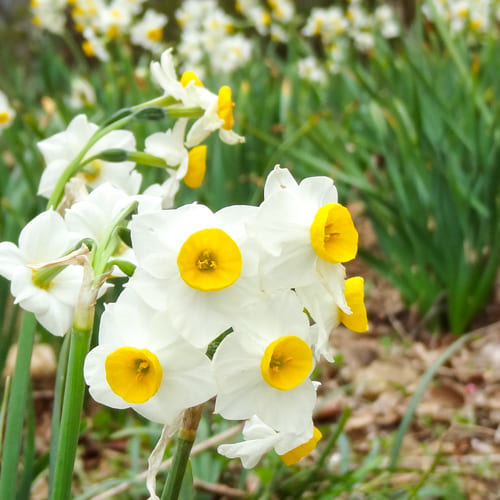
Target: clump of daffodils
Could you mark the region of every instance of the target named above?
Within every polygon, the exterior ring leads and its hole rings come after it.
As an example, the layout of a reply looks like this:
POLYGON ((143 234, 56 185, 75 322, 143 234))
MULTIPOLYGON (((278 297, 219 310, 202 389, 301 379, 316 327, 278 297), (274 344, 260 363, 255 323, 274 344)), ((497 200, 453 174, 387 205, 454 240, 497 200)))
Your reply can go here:
POLYGON ((290 465, 310 453, 322 436, 312 423, 319 383, 313 377, 315 367, 320 359, 333 360, 328 336, 341 323, 357 333, 368 329, 361 276, 347 279, 344 264, 357 256, 358 234, 348 209, 338 201, 336 186, 329 177, 311 177, 298 182, 287 169, 276 166, 266 179, 261 206, 231 205, 215 212, 199 202, 175 207, 175 195, 181 182, 195 188, 202 183, 207 161, 206 138, 215 131, 225 144, 238 144, 245 140, 235 132, 231 89, 225 85, 215 93, 204 87, 198 75, 190 70, 178 77, 170 49, 151 65, 151 74, 163 92, 151 101, 121 111, 101 125, 91 123, 84 114, 76 116, 63 131, 41 141, 39 147, 46 164, 39 186, 39 194, 48 199, 48 209, 25 226, 17 243, 0 242, 0 274, 9 279, 15 300, 53 334, 61 337, 74 325, 81 327, 82 307, 92 307, 97 299, 106 302, 100 321, 97 344, 86 355, 83 374, 93 399, 112 408, 130 408, 147 418, 176 430, 185 411, 215 398, 214 411, 229 420, 245 420, 242 442, 219 446, 219 452, 229 457, 239 457, 245 467, 253 467, 267 451, 274 450, 290 465), (146 137, 144 151, 138 150, 134 135, 125 127, 135 119, 160 121, 165 115, 175 119, 174 126, 146 137), (141 188, 142 178, 136 168, 137 163, 163 169, 165 182, 141 188), (118 275, 126 283, 115 302, 108 302, 106 291, 118 275))
POLYGON ((112 42, 117 40, 121 43, 126 40, 155 54, 162 52, 165 48, 164 37, 164 30, 168 20, 167 16, 150 8, 146 9, 144 0, 74 0, 70 2, 63 0, 31 0, 30 4, 33 24, 58 35, 63 35, 66 25, 68 12, 74 30, 83 36, 82 49, 85 56, 105 61, 109 60, 108 45, 112 42), (69 3, 71 8, 66 8, 69 3))
POLYGON ((438 17, 447 24, 453 36, 466 36, 469 41, 473 41, 482 36, 489 35, 497 36, 496 24, 500 21, 500 2, 497 0, 442 0, 438 1, 434 0, 426 0, 421 7, 424 14, 430 22, 434 22, 438 17))

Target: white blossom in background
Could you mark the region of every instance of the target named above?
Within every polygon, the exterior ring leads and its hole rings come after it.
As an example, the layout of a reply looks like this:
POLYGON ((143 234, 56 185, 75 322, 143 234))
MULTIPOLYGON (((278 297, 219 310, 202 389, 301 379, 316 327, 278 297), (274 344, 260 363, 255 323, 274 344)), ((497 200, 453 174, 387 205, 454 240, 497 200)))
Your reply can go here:
POLYGON ((12 108, 6 95, 0 90, 0 131, 5 128, 9 126, 13 121, 16 115, 16 111, 12 108))
POLYGON ((269 33, 269 27, 271 23, 271 17, 268 11, 264 9, 258 0, 236 0, 236 10, 246 17, 252 24, 260 35, 264 36, 269 33))
POLYGON ((128 33, 133 14, 132 9, 133 5, 125 0, 112 0, 109 4, 105 4, 100 7, 97 19, 95 23, 98 32, 110 39, 113 39, 128 33))
POLYGON ((213 54, 212 66, 215 72, 231 73, 247 64, 251 58, 253 45, 251 41, 240 34, 237 34, 232 36, 226 36, 214 47, 213 54))
POLYGON ((110 57, 109 53, 106 48, 107 40, 102 36, 97 35, 91 27, 89 27, 84 29, 83 34, 84 41, 82 43, 82 49, 86 57, 90 58, 95 57, 101 61, 105 62, 109 61, 110 57))
POLYGON ((135 45, 141 46, 154 53, 159 53, 162 49, 163 30, 168 20, 166 15, 157 12, 152 9, 148 9, 142 18, 131 27, 130 32, 130 36, 131 42, 135 45))
POLYGON ((375 9, 374 16, 375 24, 384 38, 393 38, 399 36, 400 32, 399 25, 396 20, 393 9, 388 5, 381 5, 375 9))
POLYGON ((375 40, 374 35, 370 32, 360 31, 352 35, 353 37, 354 46, 361 52, 367 52, 373 49, 375 45, 375 40))
POLYGON ((273 18, 282 23, 289 23, 293 18, 295 14, 295 7, 293 1, 289 0, 267 0, 267 2, 271 8, 273 18))
POLYGON ((65 28, 65 14, 66 0, 31 0, 30 5, 32 17, 32 23, 39 28, 46 29, 55 34, 61 35, 65 28))
POLYGON ((71 107, 75 109, 80 109, 84 107, 96 105, 96 97, 94 89, 88 80, 82 77, 77 76, 72 79, 71 84, 71 92, 69 97, 68 102, 71 107))
POLYGON ((316 58, 311 56, 298 60, 297 64, 298 66, 298 73, 301 78, 308 81, 312 83, 316 83, 323 84, 327 82, 327 76, 325 71, 316 58))

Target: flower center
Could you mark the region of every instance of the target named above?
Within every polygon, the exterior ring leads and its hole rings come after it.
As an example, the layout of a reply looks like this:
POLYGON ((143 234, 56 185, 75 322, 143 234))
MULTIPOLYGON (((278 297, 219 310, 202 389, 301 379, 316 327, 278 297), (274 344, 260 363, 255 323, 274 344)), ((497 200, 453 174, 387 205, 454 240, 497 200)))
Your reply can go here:
POLYGON ((97 179, 100 175, 102 170, 102 160, 97 159, 87 164, 81 169, 81 173, 87 183, 91 183, 97 179))
POLYGON ((189 236, 183 244, 177 256, 177 263, 181 277, 187 285, 195 289, 205 292, 221 290, 230 286, 237 280, 241 273, 242 263, 241 253, 238 246, 230 236, 222 230, 217 228, 209 228, 195 232, 189 236))
POLYGON ((230 87, 226 86, 222 86, 219 90, 218 95, 218 115, 220 119, 225 120, 221 127, 226 130, 230 130, 233 128, 234 124, 233 110, 234 104, 232 101, 232 92, 230 87))
POLYGON ((154 42, 158 42, 162 39, 163 35, 163 29, 161 28, 151 28, 147 33, 147 38, 154 42))
POLYGON ((318 428, 314 427, 313 431, 313 435, 311 439, 304 443, 280 456, 285 465, 289 466, 298 462, 302 458, 310 454, 317 444, 322 437, 322 434, 318 428))
POLYGON ((4 124, 8 123, 10 119, 10 115, 9 113, 4 111, 5 112, 0 112, 0 124, 4 124))
POLYGON ((314 250, 319 257, 329 262, 334 263, 346 262, 351 260, 357 255, 358 235, 350 214, 347 208, 337 203, 329 203, 320 208, 316 214, 310 229, 311 244, 314 250))
POLYGON ((261 361, 261 372, 264 379, 270 386, 280 390, 289 390, 294 388, 301 384, 307 377, 311 371, 313 366, 313 357, 312 352, 308 344, 300 338, 296 336, 283 336, 271 343, 266 349, 261 361))
POLYGON ((162 381, 163 371, 156 355, 146 349, 138 349, 131 347, 121 347, 108 355, 105 361, 105 367, 106 379, 113 392, 129 403, 136 404, 144 403, 157 393, 162 381))

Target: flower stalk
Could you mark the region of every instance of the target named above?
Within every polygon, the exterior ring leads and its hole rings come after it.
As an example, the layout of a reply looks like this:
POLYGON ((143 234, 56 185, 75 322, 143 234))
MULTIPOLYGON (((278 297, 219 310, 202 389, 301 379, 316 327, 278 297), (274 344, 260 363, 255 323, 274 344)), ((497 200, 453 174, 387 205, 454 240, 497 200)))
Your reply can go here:
POLYGON ((176 447, 172 465, 167 477, 167 481, 162 494, 161 500, 176 500, 178 499, 187 465, 189 460, 191 450, 195 440, 198 427, 203 411, 204 404, 187 409, 184 413, 182 427, 178 434, 176 447))
POLYGON ((85 384, 83 376, 83 366, 86 355, 89 349, 93 326, 96 299, 100 284, 93 277, 93 270, 87 263, 84 267, 84 279, 75 311, 73 327, 70 333, 70 343, 65 386, 58 440, 55 467, 52 482, 49 486, 51 500, 65 500, 70 498, 72 477, 77 448, 85 389, 85 384))

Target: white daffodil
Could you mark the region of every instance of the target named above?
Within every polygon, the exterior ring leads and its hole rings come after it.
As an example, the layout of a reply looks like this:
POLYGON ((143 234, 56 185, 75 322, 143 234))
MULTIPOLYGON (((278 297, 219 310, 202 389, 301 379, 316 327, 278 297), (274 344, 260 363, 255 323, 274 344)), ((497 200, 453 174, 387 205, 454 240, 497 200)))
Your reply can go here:
POLYGON ((198 91, 201 84, 194 78, 188 81, 184 84, 178 79, 175 68, 172 51, 172 47, 163 52, 160 58, 160 62, 155 61, 151 62, 150 68, 151 74, 153 78, 163 90, 165 94, 172 97, 187 107, 198 107, 200 100, 198 91))
POLYGON ((174 127, 166 132, 156 132, 145 139, 145 152, 163 159, 168 166, 172 167, 172 169, 168 169, 171 175, 173 175, 178 179, 182 179, 185 175, 188 169, 188 160, 189 162, 188 152, 184 145, 184 141, 185 131, 188 119, 185 118, 176 120, 174 127))
POLYGON ((14 119, 16 114, 14 109, 10 106, 9 101, 6 95, 0 90, 0 131, 10 125, 14 119))
POLYGON ((358 235, 348 210, 337 202, 337 191, 330 178, 320 176, 307 178, 298 185, 288 170, 276 167, 267 178, 264 190, 264 201, 259 208, 257 216, 248 223, 248 231, 268 252, 269 256, 261 260, 261 274, 264 288, 291 288, 311 285, 326 277, 321 272, 320 263, 325 262, 329 266, 334 266, 352 259, 356 256, 358 235))
POLYGON ((274 449, 286 465, 291 465, 298 462, 302 458, 308 455, 315 447, 322 436, 320 431, 310 423, 302 432, 297 429, 292 432, 278 432, 267 425, 260 419, 256 416, 252 416, 245 424, 243 430, 244 441, 238 443, 221 445, 216 449, 220 454, 230 458, 240 458, 243 466, 248 469, 255 467, 260 460, 265 454, 274 449))
POLYGON ((84 374, 91 396, 98 402, 114 408, 131 408, 148 419, 165 424, 172 424, 184 409, 203 403, 215 394, 215 388, 210 361, 203 352, 195 348, 178 335, 177 330, 170 322, 167 315, 157 313, 148 306, 130 290, 126 290, 115 303, 107 305, 101 319, 98 346, 91 350, 85 359, 84 374))
POLYGON ((70 233, 62 217, 54 211, 47 211, 40 214, 27 224, 20 233, 18 247, 10 242, 0 242, 0 274, 11 281, 11 293, 22 308, 33 313, 38 321, 51 333, 62 337, 72 325, 73 313, 80 289, 83 273, 82 267, 73 265, 35 270, 32 266, 53 262, 70 251, 78 242, 77 235, 70 233))
POLYGON ((255 213, 255 207, 243 206, 231 206, 214 213, 204 205, 192 204, 175 209, 134 216, 130 224, 133 248, 137 256, 138 266, 129 284, 154 308, 170 312, 174 326, 188 341, 199 347, 205 346, 231 326, 233 317, 237 314, 240 307, 261 297, 257 285, 257 264, 254 249, 244 230, 244 222, 255 213))
MULTIPOLYGON (((79 153, 94 133, 98 130, 98 126, 88 121, 86 115, 80 114, 72 120, 65 131, 56 134, 38 143, 39 148, 44 158, 46 165, 41 178, 38 193, 44 197, 49 198, 57 182, 65 169, 79 153)), ((135 163, 128 161, 112 163, 96 159, 84 165, 78 174, 88 186, 94 188, 103 183, 109 182, 130 194, 137 194, 142 179, 139 173, 133 170, 135 163)), ((94 156, 103 151, 111 149, 121 149, 127 151, 135 151, 135 137, 130 131, 122 130, 114 130, 97 141, 84 156, 83 161, 94 156)))
POLYGON ((147 9, 140 21, 133 25, 130 31, 130 38, 132 43, 145 48, 154 53, 161 51, 163 35, 163 31, 168 19, 166 15, 155 11, 152 9, 147 9))
POLYGON ((198 145, 202 142, 214 131, 219 130, 219 137, 224 143, 232 145, 245 142, 245 138, 237 134, 232 130, 234 125, 232 93, 231 88, 227 86, 222 86, 219 91, 217 96, 208 91, 204 93, 200 92, 200 99, 199 104, 204 110, 204 115, 193 124, 188 133, 186 139, 186 146, 191 147, 198 145))
MULTIPOLYGON (((161 206, 161 198, 153 196, 139 195, 131 196, 107 183, 101 185, 89 194, 86 199, 75 204, 65 212, 65 219, 70 230, 78 234, 80 239, 90 238, 98 245, 103 243, 104 238, 110 236, 113 225, 119 217, 134 201, 138 202, 138 213, 160 210, 161 206)), ((115 233, 112 240, 106 243, 111 246, 107 254, 110 259, 124 260, 135 264, 135 258, 133 250, 125 245, 115 233)))
POLYGON ((96 103, 96 97, 94 89, 87 79, 81 77, 74 77, 71 82, 71 93, 68 100, 70 107, 78 109, 89 106, 94 106, 96 103))
POLYGON ((225 418, 233 420, 243 420, 255 415, 275 430, 292 433, 309 425, 316 399, 316 386, 309 378, 314 365, 314 355, 311 347, 313 334, 308 318, 295 294, 291 291, 280 293, 265 301, 259 302, 238 311, 238 316, 233 319, 233 332, 224 339, 217 349, 213 359, 217 388, 217 395, 215 411, 225 418))
POLYGON ((66 0, 32 0, 30 3, 30 7, 32 15, 32 23, 39 28, 45 29, 53 33, 60 35, 64 32, 65 19, 64 10, 66 6, 66 0))
POLYGON ((96 20, 96 26, 98 31, 109 39, 113 39, 128 32, 128 28, 131 23, 133 13, 132 12, 133 4, 130 3, 124 0, 112 0, 111 3, 102 5, 99 10, 99 14, 96 20))
POLYGON ((184 73, 179 81, 177 78, 170 48, 162 53, 161 62, 151 62, 151 74, 167 95, 171 96, 182 103, 186 107, 193 108, 200 107, 205 113, 191 127, 186 138, 186 146, 190 148, 198 145, 202 142, 214 131, 218 130, 220 139, 227 144, 234 144, 244 142, 244 138, 235 133, 232 129, 234 124, 233 111, 232 90, 227 86, 222 86, 217 95, 205 88, 194 73, 190 72, 184 73))
POLYGON ((98 36, 94 30, 94 27, 88 27, 83 30, 83 34, 84 40, 81 45, 83 51, 86 57, 89 58, 95 57, 101 61, 106 62, 110 60, 110 56, 106 48, 106 46, 108 39, 103 36, 98 36))
POLYGON ((250 60, 253 46, 251 41, 240 34, 235 34, 237 35, 223 37, 214 47, 212 51, 212 57, 211 61, 212 67, 215 72, 232 73, 237 69, 243 67, 250 60))
POLYGON ((316 83, 323 84, 327 82, 327 76, 325 71, 318 61, 314 56, 308 56, 308 57, 301 59, 297 61, 298 73, 301 78, 308 81, 312 83, 316 83))

